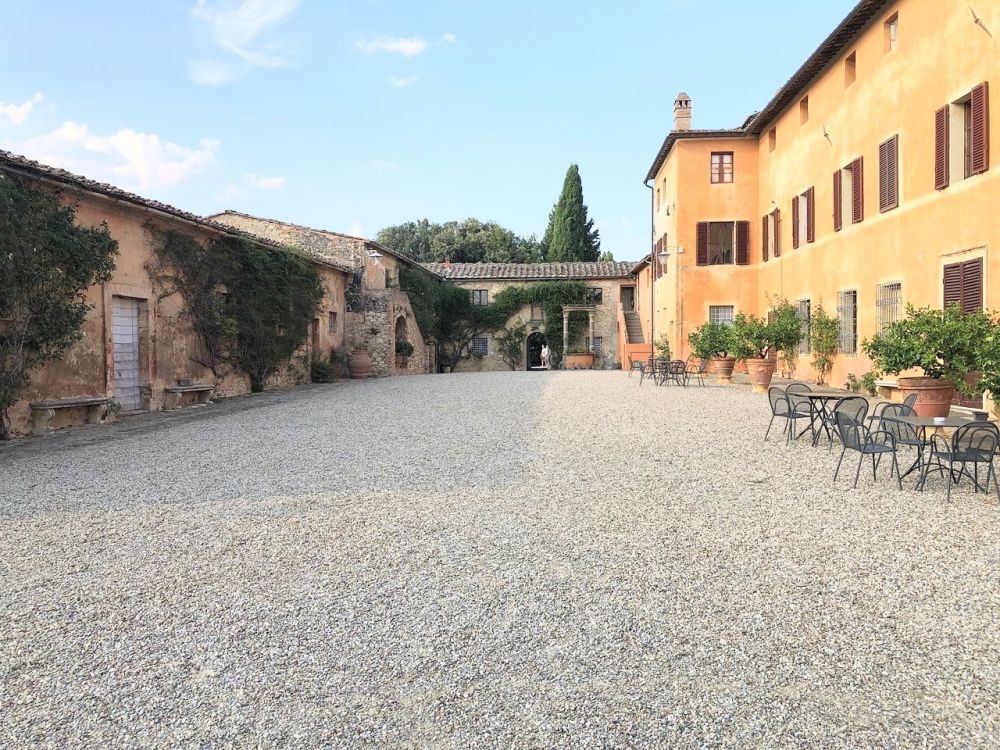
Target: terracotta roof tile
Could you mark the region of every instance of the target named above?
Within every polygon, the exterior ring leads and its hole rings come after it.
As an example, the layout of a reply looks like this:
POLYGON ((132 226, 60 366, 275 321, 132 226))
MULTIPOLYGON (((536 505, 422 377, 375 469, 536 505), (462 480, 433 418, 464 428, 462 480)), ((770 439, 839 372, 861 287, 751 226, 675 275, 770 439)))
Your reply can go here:
POLYGON ((596 262, 520 263, 436 263, 422 264, 427 268, 449 280, 542 280, 613 279, 631 277, 636 262, 603 261, 596 262))

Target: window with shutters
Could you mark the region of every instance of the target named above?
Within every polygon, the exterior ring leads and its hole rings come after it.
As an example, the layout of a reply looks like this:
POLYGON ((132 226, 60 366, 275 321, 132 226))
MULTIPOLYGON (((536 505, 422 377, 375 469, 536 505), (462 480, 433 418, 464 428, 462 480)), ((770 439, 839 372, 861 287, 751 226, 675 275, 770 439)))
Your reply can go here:
POLYGON ((800 100, 799 107, 800 125, 808 122, 809 118, 809 97, 807 96, 800 100))
POLYGON ((988 84, 984 82, 973 88, 971 92, 935 112, 935 188, 940 190, 955 182, 986 172, 989 168, 989 109, 988 84))
POLYGON ((473 337, 470 347, 471 353, 475 356, 487 356, 489 352, 488 341, 488 337, 483 336, 481 337, 473 337))
POLYGON ((877 300, 878 333, 884 332, 888 326, 901 319, 902 311, 902 304, 901 281, 878 284, 877 300))
POLYGON ((810 351, 810 335, 811 329, 810 325, 811 319, 811 302, 808 298, 796 302, 796 312, 799 319, 800 328, 802 335, 798 348, 799 354, 808 354, 810 351))
POLYGON ((963 312, 972 312, 983 308, 983 258, 946 265, 943 270, 943 305, 946 307, 953 304, 958 304, 963 312))
POLYGON ((723 221, 721 222, 698 222, 696 237, 697 240, 696 259, 697 265, 719 265, 732 264, 745 265, 749 263, 749 221, 723 221))
POLYGON ((709 322, 727 325, 732 324, 734 316, 734 306, 730 305, 711 305, 709 308, 709 322))
POLYGON ((857 290, 840 291, 838 299, 839 333, 838 351, 844 355, 855 355, 857 351, 857 290))
POLYGON ((733 182, 733 152, 712 152, 711 157, 711 183, 716 184, 733 182))
POLYGON ((897 48, 898 36, 898 14, 893 14, 884 24, 884 50, 886 54, 893 51, 897 48))
POLYGON ((879 195, 880 211, 885 212, 898 207, 899 203, 898 134, 879 145, 879 195))
POLYGON ((780 211, 777 209, 766 215, 764 222, 765 238, 765 260, 769 257, 779 258, 781 253, 780 240, 780 211))
POLYGON ((857 73, 856 70, 856 53, 852 52, 845 60, 844 70, 845 78, 845 88, 850 86, 855 82, 857 73))
POLYGON ((863 205, 863 182, 862 159, 858 158, 838 171, 835 175, 834 196, 835 230, 839 230, 843 226, 854 223, 860 223, 864 218, 863 205))
POLYGON ((804 244, 814 242, 815 238, 814 195, 813 187, 792 199, 792 230, 793 234, 792 241, 793 248, 797 248, 804 244))
POLYGON ((471 290, 471 296, 473 305, 482 306, 488 305, 488 290, 484 289, 479 289, 475 290, 471 290))

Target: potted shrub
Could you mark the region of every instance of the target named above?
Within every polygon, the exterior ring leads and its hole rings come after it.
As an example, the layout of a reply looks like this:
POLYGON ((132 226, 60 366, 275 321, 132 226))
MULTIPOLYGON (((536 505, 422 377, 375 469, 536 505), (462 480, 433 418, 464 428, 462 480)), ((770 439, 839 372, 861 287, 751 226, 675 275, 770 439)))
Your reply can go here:
POLYGON ((780 350, 787 350, 797 347, 802 337, 801 324, 794 306, 786 302, 780 302, 772 309, 769 322, 753 314, 739 313, 734 319, 731 329, 733 353, 740 359, 746 360, 748 375, 754 392, 766 393, 776 368, 776 358, 771 355, 780 350))
POLYGON ((405 369, 407 365, 408 359, 413 354, 414 350, 413 344, 404 340, 397 340, 395 344, 395 362, 397 369, 405 369))
POLYGON ((660 359, 669 360, 671 359, 671 350, 667 334, 661 334, 654 343, 654 348, 655 356, 660 359))
POLYGON ((348 363, 348 367, 351 377, 357 379, 370 377, 372 370, 372 363, 370 355, 366 348, 362 345, 355 345, 351 353, 348 363))
POLYGON ((730 327, 721 323, 707 322, 688 335, 688 341, 695 355, 701 359, 709 359, 709 372, 715 374, 721 383, 730 383, 736 359, 731 353, 732 349, 732 340, 730 327))
POLYGON ((816 384, 825 385, 832 369, 833 359, 837 352, 839 341, 839 323, 838 319, 828 314, 820 303, 811 315, 810 334, 810 350, 813 356, 812 365, 816 373, 816 384))
POLYGON ((594 354, 587 347, 575 347, 568 350, 565 357, 565 369, 593 369, 594 365, 594 354))
POLYGON ((983 367, 988 382, 993 382, 987 344, 996 334, 996 326, 986 313, 981 311, 963 313, 956 304, 944 310, 907 306, 905 318, 891 324, 881 333, 863 342, 863 348, 879 373, 896 375, 916 369, 922 370, 922 376, 897 376, 897 386, 904 397, 912 393, 917 395, 915 410, 919 416, 947 416, 957 389, 970 397, 975 394, 966 377, 983 367))

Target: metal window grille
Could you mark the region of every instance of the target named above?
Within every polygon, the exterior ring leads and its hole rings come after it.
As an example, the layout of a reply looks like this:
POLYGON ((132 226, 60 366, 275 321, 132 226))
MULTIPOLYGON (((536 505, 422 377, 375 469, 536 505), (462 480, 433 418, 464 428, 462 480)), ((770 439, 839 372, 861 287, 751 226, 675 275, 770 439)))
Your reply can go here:
POLYGON ((483 290, 471 290, 472 300, 473 305, 479 305, 483 306, 488 304, 488 290, 483 289, 483 290))
MULTIPOLYGON (((602 355, 603 351, 603 337, 595 336, 593 340, 593 351, 595 355, 602 355)), ((587 336, 585 340, 585 345, 589 350, 590 346, 590 340, 587 336)))
POLYGON ((878 332, 882 333, 891 324, 901 319, 902 309, 902 295, 900 282, 893 282, 878 285, 877 302, 878 324, 878 332))
POLYGON ((800 328, 802 335, 798 348, 799 354, 808 354, 810 350, 811 318, 811 302, 808 298, 797 302, 797 313, 800 323, 800 328))
POLYGON ((709 321, 713 323, 718 323, 728 325, 733 322, 734 310, 734 306, 709 306, 709 321))
POLYGON ((487 356, 488 354, 488 337, 473 337, 471 347, 471 352, 476 355, 487 356))
POLYGON ((335 334, 337 329, 337 312, 328 312, 328 334, 335 334))
POLYGON ((857 290, 840 291, 838 301, 839 327, 839 353, 846 355, 853 355, 857 353, 857 290))

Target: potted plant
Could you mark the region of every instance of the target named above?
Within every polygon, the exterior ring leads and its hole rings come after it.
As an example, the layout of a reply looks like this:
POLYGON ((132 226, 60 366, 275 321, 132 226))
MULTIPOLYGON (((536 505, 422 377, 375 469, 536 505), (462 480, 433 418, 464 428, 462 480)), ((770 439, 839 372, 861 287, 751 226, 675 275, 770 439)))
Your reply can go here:
POLYGON ((654 351, 657 358, 670 361, 671 357, 671 351, 668 334, 661 334, 654 343, 654 351))
POLYGON ((906 317, 889 325, 884 331, 863 342, 863 348, 879 373, 898 375, 914 369, 922 370, 922 376, 897 376, 897 387, 904 396, 913 393, 917 395, 915 410, 919 416, 948 416, 956 389, 971 397, 975 393, 966 377, 982 368, 985 372, 984 388, 993 381, 989 342, 996 333, 996 326, 987 314, 981 311, 963 313, 956 304, 941 311, 927 307, 916 308, 911 305, 906 308, 906 317))
POLYGON ((367 349, 362 345, 356 344, 352 350, 348 363, 348 367, 351 377, 357 379, 370 377, 372 372, 372 363, 370 355, 367 349))
POLYGON ((397 340, 395 343, 395 362, 397 369, 405 369, 407 365, 408 359, 413 354, 414 350, 413 344, 405 340, 397 340))
POLYGON ((812 313, 810 327, 810 349, 813 356, 812 365, 816 372, 816 381, 818 385, 825 385, 832 369, 833 359, 837 352, 839 341, 839 323, 838 319, 827 314, 821 302, 812 313))
POLYGON ((594 354, 587 347, 578 346, 568 350, 565 357, 565 369, 593 369, 594 365, 594 354))
POLYGON ((754 391, 758 393, 766 393, 776 368, 776 358, 771 355, 779 350, 797 347, 802 337, 801 325, 795 307, 783 300, 773 308, 768 321, 755 315, 740 313, 735 317, 731 329, 733 340, 733 353, 740 359, 746 360, 749 378, 754 391))
POLYGON ((715 374, 721 383, 731 383, 731 377, 735 366, 736 358, 731 355, 732 345, 731 331, 729 326, 721 323, 713 322, 707 322, 689 334, 688 341, 695 355, 701 359, 709 359, 709 372, 715 374))

